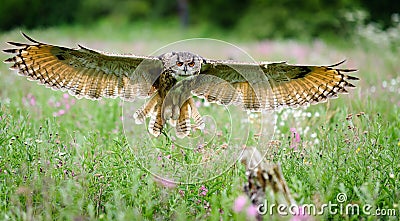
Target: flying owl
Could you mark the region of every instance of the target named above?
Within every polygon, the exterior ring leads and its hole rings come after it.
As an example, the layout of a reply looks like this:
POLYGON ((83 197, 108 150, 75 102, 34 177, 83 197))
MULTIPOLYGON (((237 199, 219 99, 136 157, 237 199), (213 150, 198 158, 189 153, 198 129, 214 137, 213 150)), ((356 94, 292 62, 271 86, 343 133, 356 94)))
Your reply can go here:
POLYGON ((340 93, 347 93, 346 88, 356 87, 348 81, 359 79, 346 74, 355 70, 337 68, 342 62, 329 66, 315 66, 291 65, 284 62, 269 63, 265 62, 255 63, 249 63, 226 60, 214 60, 205 58, 189 52, 171 52, 156 56, 114 55, 100 52, 80 46, 76 49, 52 45, 39 42, 22 33, 31 43, 26 43, 7 42, 16 48, 2 50, 15 55, 4 62, 14 63, 11 68, 19 71, 18 73, 49 88, 66 91, 78 98, 96 99, 107 98, 120 98, 127 101, 132 101, 136 98, 148 98, 147 102, 133 114, 136 124, 144 123, 149 118, 148 128, 150 135, 159 136, 167 122, 176 128, 176 137, 183 138, 189 135, 192 128, 203 129, 205 125, 202 118, 194 104, 193 95, 221 105, 237 105, 249 111, 276 110, 283 107, 296 107, 323 102, 330 98, 335 98, 340 93))

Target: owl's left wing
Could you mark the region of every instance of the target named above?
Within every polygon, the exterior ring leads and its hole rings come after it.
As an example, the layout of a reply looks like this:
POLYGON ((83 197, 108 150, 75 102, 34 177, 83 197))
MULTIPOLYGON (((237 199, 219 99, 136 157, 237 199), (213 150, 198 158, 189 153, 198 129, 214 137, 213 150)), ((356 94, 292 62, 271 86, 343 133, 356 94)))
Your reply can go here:
POLYGON ((205 59, 200 74, 192 93, 197 96, 205 98, 207 101, 227 105, 232 104, 241 106, 246 110, 256 111, 267 110, 275 110, 285 107, 290 107, 295 108, 301 106, 323 102, 330 98, 335 98, 341 93, 347 93, 346 88, 356 87, 348 81, 359 79, 346 74, 350 72, 357 71, 352 69, 341 69, 336 67, 344 62, 342 62, 329 66, 314 66, 290 65, 285 62, 275 63, 243 63, 232 61, 215 61, 205 59))

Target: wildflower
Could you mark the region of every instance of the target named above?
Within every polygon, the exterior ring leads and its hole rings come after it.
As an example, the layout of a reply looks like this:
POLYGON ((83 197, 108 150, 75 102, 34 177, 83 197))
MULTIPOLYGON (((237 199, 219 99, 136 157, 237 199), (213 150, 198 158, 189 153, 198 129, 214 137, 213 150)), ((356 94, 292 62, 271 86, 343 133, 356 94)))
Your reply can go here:
POLYGON ((203 185, 202 185, 199 190, 200 191, 199 196, 206 196, 208 192, 208 189, 203 185))
POLYGON ((312 162, 311 161, 307 161, 304 157, 303 162, 303 164, 311 166, 312 164, 312 162))
POLYGON ((67 112, 63 109, 58 110, 60 111, 54 112, 53 111, 53 116, 56 117, 58 117, 63 115, 67 112))
POLYGON ((243 195, 239 195, 241 196, 237 197, 234 203, 233 209, 235 213, 236 211, 237 213, 243 210, 243 208, 247 202, 247 197, 243 195))
POLYGON ((221 146, 222 149, 227 149, 228 148, 228 144, 227 143, 223 143, 221 146))
POLYGON ((27 105, 34 106, 36 105, 36 99, 34 95, 30 93, 28 93, 26 97, 24 97, 22 101, 23 101, 24 105, 29 106, 27 105))
POLYGON ((31 94, 30 93, 31 97, 29 97, 29 102, 31 106, 35 106, 36 104, 36 98, 31 94))
POLYGON ((258 214, 258 210, 256 206, 254 205, 250 205, 247 209, 247 210, 246 212, 249 217, 256 217, 258 214))
POLYGON ((183 190, 179 190, 178 192, 183 198, 185 196, 185 192, 183 190))
POLYGON ((296 130, 296 128, 290 128, 290 132, 292 133, 292 142, 290 147, 296 149, 297 149, 298 143, 300 143, 301 139, 300 140, 300 135, 296 130))

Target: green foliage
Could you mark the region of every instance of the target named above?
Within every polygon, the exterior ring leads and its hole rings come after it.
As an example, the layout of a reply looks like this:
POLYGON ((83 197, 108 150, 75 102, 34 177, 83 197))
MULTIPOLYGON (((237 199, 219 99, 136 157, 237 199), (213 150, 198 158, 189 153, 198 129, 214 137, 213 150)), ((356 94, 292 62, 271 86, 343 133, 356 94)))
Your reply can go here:
POLYGON ((216 26, 223 29, 233 29, 236 25, 247 12, 247 10, 252 4, 251 0, 233 0, 228 2, 224 0, 220 0, 214 1, 204 4, 204 1, 198 0, 194 0, 196 1, 191 1, 190 8, 193 23, 198 23, 205 22, 216 26))
POLYGON ((45 27, 67 24, 79 24, 88 25, 103 20, 110 20, 113 24, 145 22, 166 24, 166 20, 180 20, 182 26, 198 26, 205 25, 215 27, 222 30, 239 33, 244 37, 252 39, 277 38, 296 38, 311 39, 316 37, 337 35, 345 37, 354 32, 356 24, 345 19, 344 15, 349 12, 360 10, 366 11, 369 16, 366 22, 375 22, 386 28, 391 26, 392 14, 400 12, 399 3, 388 0, 380 1, 347 0, 333 1, 324 0, 296 1, 291 0, 275 1, 269 0, 265 1, 259 0, 234 0, 230 1, 220 0, 205 3, 199 0, 190 1, 186 0, 173 1, 165 0, 134 0, 130 1, 124 0, 70 0, 66 1, 48 0, 31 1, 27 0, 3 0, 0 9, 0 30, 7 30, 18 27, 26 28, 45 27))
POLYGON ((347 30, 343 30, 343 24, 345 22, 342 16, 343 11, 358 7, 354 3, 352 4, 345 0, 341 1, 296 1, 287 0, 283 1, 255 1, 248 10, 244 17, 240 20, 239 27, 239 31, 259 39, 268 38, 308 38, 321 37, 321 35, 330 35, 345 34, 347 30))
POLYGON ((26 0, 2 0, 0 4, 0 30, 6 30, 20 26, 31 28, 45 26, 52 26, 65 23, 70 23, 75 21, 74 12, 79 9, 79 5, 74 1, 41 0, 32 1, 26 0))
POLYGON ((392 1, 372 0, 359 0, 363 6, 365 10, 369 11, 370 17, 368 18, 368 22, 374 22, 379 24, 385 29, 390 27, 391 26, 393 14, 399 14, 400 10, 400 2, 398 1, 392 1))

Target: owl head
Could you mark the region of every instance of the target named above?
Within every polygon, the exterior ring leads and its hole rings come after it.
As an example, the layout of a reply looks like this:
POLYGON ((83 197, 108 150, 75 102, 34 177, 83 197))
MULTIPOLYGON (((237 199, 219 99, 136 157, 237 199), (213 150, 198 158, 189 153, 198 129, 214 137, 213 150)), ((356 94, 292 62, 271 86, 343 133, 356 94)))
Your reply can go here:
POLYGON ((177 75, 178 76, 190 76, 195 75, 200 73, 201 67, 204 59, 200 56, 189 52, 169 52, 171 53, 166 53, 160 56, 160 58, 162 61, 165 69, 167 70, 171 70, 173 74, 177 75))

